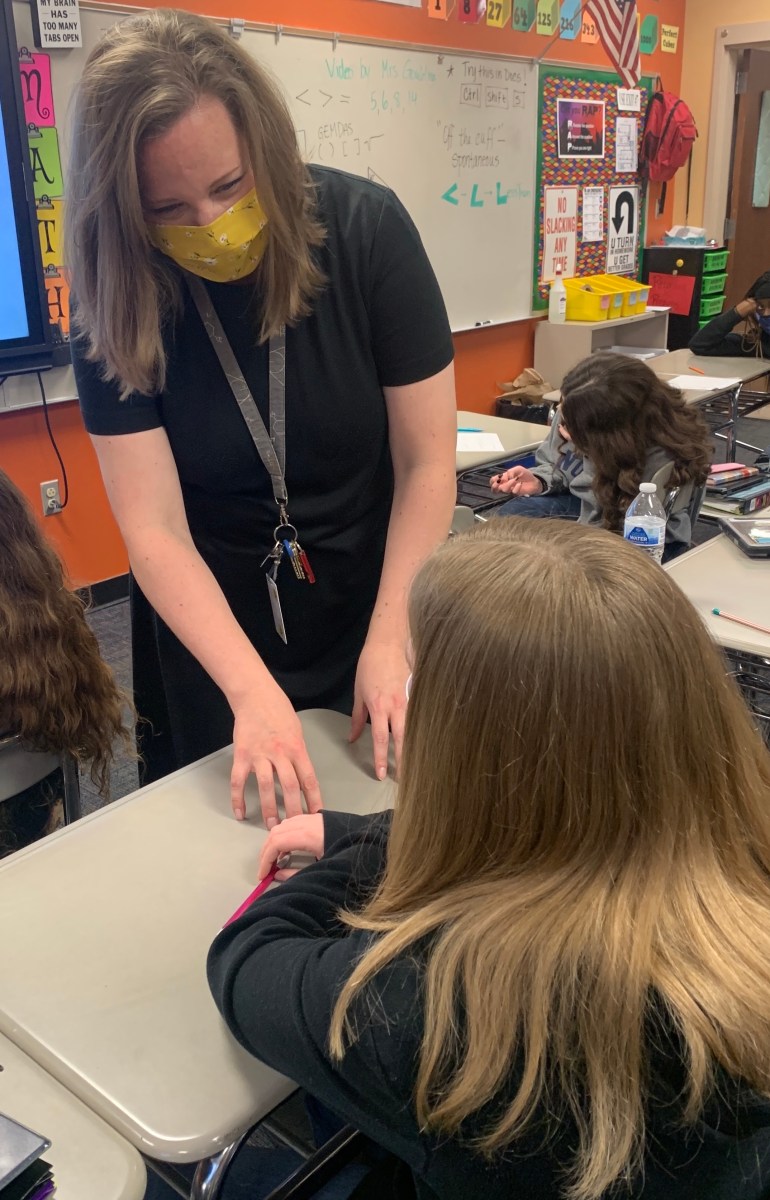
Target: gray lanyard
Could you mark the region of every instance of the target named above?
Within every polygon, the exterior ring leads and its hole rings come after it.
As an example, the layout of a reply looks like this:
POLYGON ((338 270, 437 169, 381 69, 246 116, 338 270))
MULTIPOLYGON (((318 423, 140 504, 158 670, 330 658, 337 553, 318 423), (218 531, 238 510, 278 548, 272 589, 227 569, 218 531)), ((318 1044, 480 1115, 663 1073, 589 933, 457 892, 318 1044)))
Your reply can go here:
POLYGON ((285 423, 285 326, 269 340, 269 434, 205 286, 197 276, 186 273, 185 278, 194 302, 263 465, 270 475, 275 502, 278 509, 278 519, 273 535, 273 546, 261 564, 266 569, 266 581, 276 631, 283 642, 287 643, 287 635, 278 592, 278 576, 279 568, 286 554, 297 580, 314 584, 315 576, 306 554, 298 541, 296 528, 292 525, 288 513, 288 495, 285 478, 286 446, 285 423))
POLYGON ((262 462, 270 476, 274 498, 279 511, 279 526, 289 526, 287 510, 288 498, 285 477, 286 445, 285 428, 285 327, 269 340, 269 434, 206 288, 198 277, 187 273, 185 278, 199 314, 262 462))

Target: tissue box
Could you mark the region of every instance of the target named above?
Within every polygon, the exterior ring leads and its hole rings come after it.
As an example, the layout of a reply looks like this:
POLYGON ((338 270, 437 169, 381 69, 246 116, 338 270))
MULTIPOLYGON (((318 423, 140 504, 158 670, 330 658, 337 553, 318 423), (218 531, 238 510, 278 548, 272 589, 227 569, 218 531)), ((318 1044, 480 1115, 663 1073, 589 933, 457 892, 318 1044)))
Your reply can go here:
POLYGON ((671 246, 706 246, 706 232, 705 228, 684 226, 675 226, 664 235, 664 244, 671 246))

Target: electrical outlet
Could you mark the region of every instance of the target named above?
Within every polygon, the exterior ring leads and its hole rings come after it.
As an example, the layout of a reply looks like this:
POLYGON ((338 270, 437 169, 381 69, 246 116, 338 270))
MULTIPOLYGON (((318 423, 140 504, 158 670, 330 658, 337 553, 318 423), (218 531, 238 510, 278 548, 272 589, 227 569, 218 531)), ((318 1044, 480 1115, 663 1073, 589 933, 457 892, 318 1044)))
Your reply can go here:
POLYGON ((58 514, 62 509, 60 490, 58 479, 40 483, 41 496, 43 512, 44 517, 58 514))

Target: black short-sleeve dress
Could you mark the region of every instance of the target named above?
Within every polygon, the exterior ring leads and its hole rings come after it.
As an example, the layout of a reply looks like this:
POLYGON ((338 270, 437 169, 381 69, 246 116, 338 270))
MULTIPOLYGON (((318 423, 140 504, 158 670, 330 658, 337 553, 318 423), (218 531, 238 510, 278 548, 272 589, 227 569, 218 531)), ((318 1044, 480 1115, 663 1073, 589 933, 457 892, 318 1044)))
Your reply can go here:
MULTIPOLYGON (((91 434, 113 436, 164 427, 175 459, 192 538, 223 590, 235 617, 295 707, 350 707, 356 663, 365 639, 379 583, 392 496, 393 479, 383 387, 406 385, 435 375, 452 361, 452 341, 441 293, 415 226, 393 192, 376 184, 329 168, 312 167, 320 219, 328 234, 317 256, 327 281, 309 316, 286 332, 286 475, 291 517, 317 577, 314 585, 298 581, 287 563, 280 570, 280 593, 288 640, 285 646, 275 630, 262 563, 271 546, 276 513, 270 482, 190 296, 169 340, 167 386, 160 396, 133 395, 120 402, 117 388, 100 378, 99 365, 86 362, 77 340, 73 344, 73 360, 85 426, 91 434)), ((154 737, 143 739, 147 781, 230 742, 233 718, 223 694, 155 613, 132 581, 134 684, 138 712, 152 723, 154 737)), ((264 421, 268 421, 268 348, 256 338, 258 299, 252 285, 205 283, 264 421)))

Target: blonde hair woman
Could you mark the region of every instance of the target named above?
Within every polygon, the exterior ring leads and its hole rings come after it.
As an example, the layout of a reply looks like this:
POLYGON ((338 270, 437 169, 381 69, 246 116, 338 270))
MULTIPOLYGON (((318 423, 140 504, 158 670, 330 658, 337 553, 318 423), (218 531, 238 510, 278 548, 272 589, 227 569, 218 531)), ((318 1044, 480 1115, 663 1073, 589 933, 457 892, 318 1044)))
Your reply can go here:
POLYGON ((419 1197, 651 1200, 760 1200, 770 1185, 770 756, 693 608, 663 571, 607 531, 512 517, 445 545, 424 565, 412 589, 410 607, 414 671, 396 811, 369 819, 326 813, 284 822, 267 838, 261 873, 285 850, 307 850, 324 858, 260 900, 217 937, 209 957, 209 981, 228 1025, 247 1050, 295 1080, 407 1165, 419 1197))
POLYGON ((220 26, 189 12, 158 10, 134 16, 108 31, 86 62, 75 105, 66 249, 76 310, 73 358, 83 412, 132 565, 136 703, 155 733, 144 749, 148 779, 235 740, 231 798, 236 815, 244 816, 244 781, 255 773, 267 822, 276 821, 274 778, 280 780, 287 812, 318 808, 321 797, 294 709, 318 705, 353 710, 352 737, 372 718, 377 774, 385 777, 390 733, 400 751, 404 711, 406 590, 417 565, 448 530, 454 499, 455 415, 451 339, 441 296, 416 229, 391 191, 349 174, 303 164, 287 106, 268 74, 220 26))

